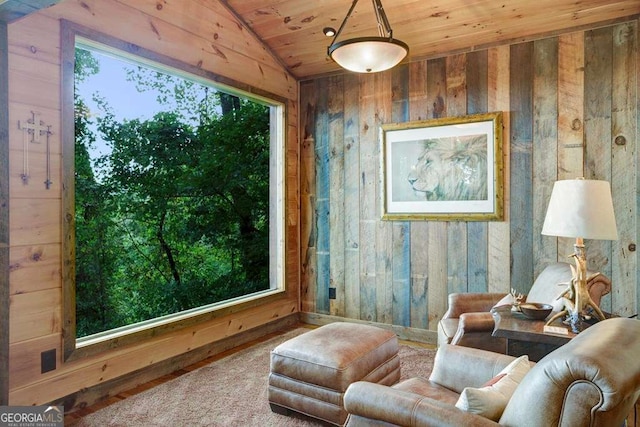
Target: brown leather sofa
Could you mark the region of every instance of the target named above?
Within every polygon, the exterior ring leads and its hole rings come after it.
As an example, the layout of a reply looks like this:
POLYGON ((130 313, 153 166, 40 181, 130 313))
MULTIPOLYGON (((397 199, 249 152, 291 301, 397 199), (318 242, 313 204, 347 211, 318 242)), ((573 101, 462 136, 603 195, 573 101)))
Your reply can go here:
POLYGON ((365 382, 355 382, 348 388, 344 397, 345 408, 350 414, 346 425, 350 427, 371 426, 518 426, 537 427, 560 426, 621 426, 640 394, 640 320, 625 318, 611 318, 597 323, 566 344, 549 354, 531 368, 520 381, 497 422, 476 414, 459 409, 455 405, 464 387, 480 387, 515 359, 509 356, 461 346, 444 345, 438 349, 430 379, 412 378, 391 387, 365 382))
MULTIPOLYGON (((506 342, 503 338, 491 337, 494 327, 494 320, 490 310, 508 295, 504 293, 453 293, 448 296, 448 309, 438 325, 438 345, 451 344, 482 349, 502 353, 506 353, 506 342)), ((535 281, 526 297, 526 301, 551 304, 556 312, 560 310, 562 302, 556 298, 567 288, 557 284, 569 282, 572 277, 570 263, 553 263, 546 267, 540 274, 535 281)), ((588 282, 589 292, 595 303, 599 306, 602 297, 611 291, 611 281, 605 276, 600 274, 588 282)))

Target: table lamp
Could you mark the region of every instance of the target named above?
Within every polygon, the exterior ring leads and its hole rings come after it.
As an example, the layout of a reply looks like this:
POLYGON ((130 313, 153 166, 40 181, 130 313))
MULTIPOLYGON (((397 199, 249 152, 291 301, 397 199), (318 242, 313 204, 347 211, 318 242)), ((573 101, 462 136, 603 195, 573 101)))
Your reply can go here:
MULTIPOLYGON (((541 234, 551 236, 575 238, 574 253, 576 267, 572 269, 574 275, 573 279, 564 295, 568 300, 566 313, 572 317, 572 323, 577 322, 578 318, 585 308, 591 306, 601 319, 605 319, 603 313, 591 299, 586 288, 587 279, 586 254, 584 239, 609 240, 617 240, 617 232, 610 187, 608 181, 594 180, 579 179, 555 181, 541 234)), ((562 312, 552 318, 548 323, 565 313, 562 312)))

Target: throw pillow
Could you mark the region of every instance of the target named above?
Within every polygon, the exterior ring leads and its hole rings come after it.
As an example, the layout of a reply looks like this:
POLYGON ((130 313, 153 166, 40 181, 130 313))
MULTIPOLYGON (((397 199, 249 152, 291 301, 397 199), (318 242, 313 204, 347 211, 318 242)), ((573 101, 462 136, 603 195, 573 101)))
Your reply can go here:
POLYGON ((467 387, 462 392, 455 406, 462 410, 480 415, 495 421, 498 421, 515 390, 530 368, 528 356, 524 355, 514 360, 495 377, 482 387, 478 388, 467 387))

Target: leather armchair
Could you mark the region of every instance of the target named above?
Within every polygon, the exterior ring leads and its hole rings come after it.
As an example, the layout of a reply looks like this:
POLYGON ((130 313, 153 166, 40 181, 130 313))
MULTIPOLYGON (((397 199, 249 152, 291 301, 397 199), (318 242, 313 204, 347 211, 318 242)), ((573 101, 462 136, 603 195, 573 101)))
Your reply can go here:
POLYGON ((563 346, 553 351, 533 366, 517 386, 498 422, 457 408, 455 403, 465 387, 480 387, 498 373, 515 358, 509 356, 477 349, 445 344, 438 349, 429 379, 411 378, 391 387, 365 382, 356 382, 349 386, 344 397, 345 408, 350 414, 346 425, 350 427, 371 426, 526 426, 530 427, 565 426, 621 426, 640 395, 640 320, 625 318, 612 318, 597 323, 563 346))
MULTIPOLYGON (((482 349, 506 354, 506 341, 502 338, 492 337, 494 322, 491 309, 508 295, 501 293, 451 293, 448 298, 448 308, 438 325, 438 345, 451 344, 482 349)), ((570 263, 553 263, 546 267, 540 274, 535 281, 526 297, 526 301, 550 304, 554 306, 554 311, 560 311, 563 302, 557 298, 566 288, 558 284, 569 282, 572 277, 570 263)), ((590 294, 595 303, 599 306, 602 297, 611 291, 611 281, 605 276, 601 274, 593 278, 588 284, 590 294)))

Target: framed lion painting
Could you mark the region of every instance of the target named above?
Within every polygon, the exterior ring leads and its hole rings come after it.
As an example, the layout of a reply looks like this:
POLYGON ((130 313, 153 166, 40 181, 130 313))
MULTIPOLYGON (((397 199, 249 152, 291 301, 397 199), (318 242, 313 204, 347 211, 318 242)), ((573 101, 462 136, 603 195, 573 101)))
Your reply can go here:
POLYGON ((382 210, 382 219, 393 220, 493 221, 503 220, 503 155, 502 112, 495 112, 468 116, 382 125, 381 130, 382 210))

